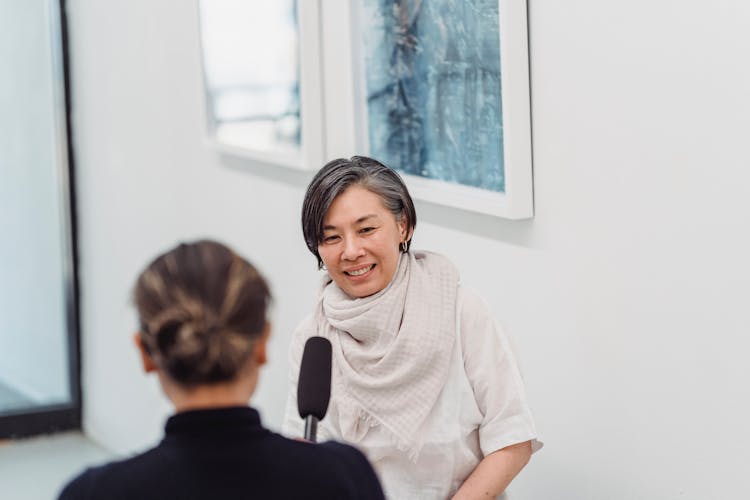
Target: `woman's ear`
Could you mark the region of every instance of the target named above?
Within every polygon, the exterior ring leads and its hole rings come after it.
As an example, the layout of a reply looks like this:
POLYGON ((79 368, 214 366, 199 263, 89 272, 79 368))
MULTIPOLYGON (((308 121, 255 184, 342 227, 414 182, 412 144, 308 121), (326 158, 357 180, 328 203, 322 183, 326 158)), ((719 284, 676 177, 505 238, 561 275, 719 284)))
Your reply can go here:
POLYGON ((266 322, 264 329, 260 337, 256 343, 254 347, 253 354, 253 360, 258 367, 267 363, 267 346, 269 335, 270 337, 271 326, 269 322, 266 322))
POLYGON ((401 216, 397 222, 399 228, 399 232, 401 237, 401 242, 406 242, 410 239, 410 234, 408 218, 403 211, 401 216))
POLYGON ((144 372, 148 373, 157 371, 158 368, 152 357, 148 352, 143 342, 140 332, 136 332, 133 336, 133 340, 140 355, 144 372))

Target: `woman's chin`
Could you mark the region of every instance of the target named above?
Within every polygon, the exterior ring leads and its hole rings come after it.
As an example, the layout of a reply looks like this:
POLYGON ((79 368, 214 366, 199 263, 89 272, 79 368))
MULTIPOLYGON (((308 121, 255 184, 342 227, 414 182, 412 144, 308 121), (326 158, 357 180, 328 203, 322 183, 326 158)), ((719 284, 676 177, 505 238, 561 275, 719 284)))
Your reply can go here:
POLYGON ((376 291, 372 291, 365 289, 359 289, 348 287, 347 288, 341 287, 346 294, 352 298, 365 298, 378 292, 376 291))
POLYGON ((346 283, 337 283, 342 290, 348 295, 353 298, 364 298, 379 292, 383 287, 378 287, 377 283, 371 282, 352 283, 347 281, 346 283))

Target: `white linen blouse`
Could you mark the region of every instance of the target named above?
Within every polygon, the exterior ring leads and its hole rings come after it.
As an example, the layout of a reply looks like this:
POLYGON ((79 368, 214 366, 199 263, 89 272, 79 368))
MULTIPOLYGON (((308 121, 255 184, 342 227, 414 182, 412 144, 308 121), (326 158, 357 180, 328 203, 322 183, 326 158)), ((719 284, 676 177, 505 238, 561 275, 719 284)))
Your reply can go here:
MULTIPOLYGON (((358 432, 359 441, 348 443, 357 447, 369 458, 380 478, 386 497, 394 500, 411 499, 450 499, 485 455, 511 445, 532 440, 532 452, 541 448, 527 402, 521 377, 508 337, 494 318, 484 300, 474 292, 459 285, 457 300, 456 330, 457 336, 449 367, 451 372, 435 406, 424 424, 425 438, 423 447, 414 461, 396 447, 394 439, 384 428, 364 415, 360 417, 358 432)), ((304 434, 304 423, 298 414, 296 396, 300 359, 291 359, 295 353, 301 353, 306 339, 298 333, 311 328, 297 328, 290 349, 290 387, 282 431, 290 437, 298 438, 304 434)), ((336 405, 337 397, 333 388, 327 415, 318 425, 318 441, 333 440, 344 441, 336 405)), ((335 364, 332 377, 338 376, 335 364)), ((312 314, 305 321, 313 321, 312 314)))

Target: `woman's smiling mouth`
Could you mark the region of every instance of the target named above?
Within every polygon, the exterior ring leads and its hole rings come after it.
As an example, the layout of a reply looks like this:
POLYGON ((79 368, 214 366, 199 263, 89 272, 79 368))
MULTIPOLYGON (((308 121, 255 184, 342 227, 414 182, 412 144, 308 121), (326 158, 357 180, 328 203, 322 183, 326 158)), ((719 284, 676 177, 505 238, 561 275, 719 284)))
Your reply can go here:
POLYGON ((343 273, 349 276, 356 277, 364 275, 375 267, 375 263, 355 270, 345 271, 343 273))

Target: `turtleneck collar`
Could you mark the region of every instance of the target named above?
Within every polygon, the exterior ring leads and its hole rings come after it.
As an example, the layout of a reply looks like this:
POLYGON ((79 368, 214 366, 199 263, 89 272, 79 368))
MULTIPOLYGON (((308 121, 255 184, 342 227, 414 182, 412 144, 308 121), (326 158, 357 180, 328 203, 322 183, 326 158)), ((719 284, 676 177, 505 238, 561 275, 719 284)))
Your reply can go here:
POLYGON ((165 440, 186 436, 194 437, 223 435, 237 433, 265 433, 270 432, 262 427, 259 413, 253 408, 246 406, 209 409, 191 410, 172 415, 167 421, 165 427, 165 440))

